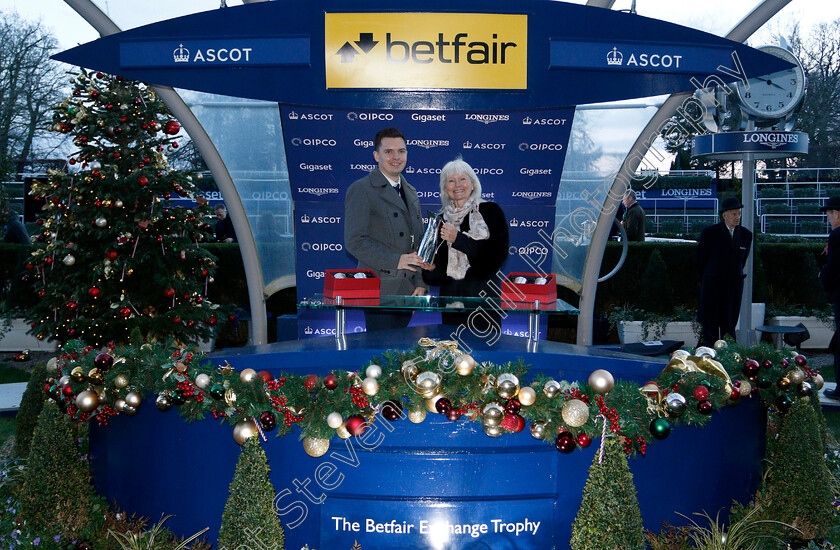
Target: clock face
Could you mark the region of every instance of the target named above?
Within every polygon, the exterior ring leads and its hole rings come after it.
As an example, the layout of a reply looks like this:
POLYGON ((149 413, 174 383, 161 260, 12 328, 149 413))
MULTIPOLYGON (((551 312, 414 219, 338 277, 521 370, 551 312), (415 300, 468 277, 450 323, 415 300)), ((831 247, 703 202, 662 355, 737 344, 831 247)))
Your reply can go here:
POLYGON ((735 85, 743 110, 752 115, 761 118, 781 118, 794 110, 804 96, 805 90, 805 79, 804 72, 799 62, 788 50, 775 46, 765 46, 758 49, 781 58, 794 64, 794 68, 750 79, 747 85, 740 81, 735 85))

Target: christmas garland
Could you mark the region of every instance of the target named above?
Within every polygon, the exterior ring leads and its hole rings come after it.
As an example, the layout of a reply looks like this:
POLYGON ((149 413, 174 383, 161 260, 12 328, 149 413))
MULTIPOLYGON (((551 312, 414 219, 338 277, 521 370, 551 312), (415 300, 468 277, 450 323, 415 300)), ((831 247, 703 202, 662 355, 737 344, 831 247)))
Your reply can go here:
POLYGON ((155 405, 161 412, 176 408, 189 422, 214 417, 234 426, 233 437, 239 443, 275 430, 278 437, 299 428, 306 453, 317 457, 327 452, 331 437, 361 436, 377 414, 392 422, 405 418, 420 424, 429 413, 445 415, 452 422, 468 420, 481 422, 484 432, 491 438, 522 431, 528 426, 532 436, 554 445, 560 453, 568 453, 610 433, 622 440, 626 454, 645 453, 648 442, 667 438, 673 425, 705 425, 713 412, 757 395, 766 404, 784 414, 797 398, 808 398, 824 384, 820 373, 808 367, 806 358, 788 350, 777 351, 766 343, 747 350, 723 339, 710 348, 676 351, 658 377, 641 386, 631 381, 615 380, 607 370, 595 370, 586 382, 557 381, 539 372, 529 379, 528 368, 521 360, 502 364, 478 363, 453 342, 422 339, 410 352, 388 351, 357 371, 334 370, 325 376, 282 373, 276 377, 269 372, 214 365, 199 352, 170 344, 114 347, 99 351, 78 341, 69 342, 47 366, 52 376, 43 388, 73 420, 107 423, 112 415, 138 415, 145 394, 157 395, 155 405))

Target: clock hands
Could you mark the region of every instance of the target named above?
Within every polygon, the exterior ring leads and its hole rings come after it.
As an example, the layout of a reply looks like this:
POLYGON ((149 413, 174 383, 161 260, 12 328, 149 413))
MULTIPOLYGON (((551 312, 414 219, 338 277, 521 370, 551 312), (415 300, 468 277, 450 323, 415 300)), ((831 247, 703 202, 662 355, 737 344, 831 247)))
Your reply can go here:
POLYGON ((769 79, 758 77, 754 78, 760 81, 765 82, 769 85, 774 86, 780 89, 784 90, 784 88, 776 83, 769 79))

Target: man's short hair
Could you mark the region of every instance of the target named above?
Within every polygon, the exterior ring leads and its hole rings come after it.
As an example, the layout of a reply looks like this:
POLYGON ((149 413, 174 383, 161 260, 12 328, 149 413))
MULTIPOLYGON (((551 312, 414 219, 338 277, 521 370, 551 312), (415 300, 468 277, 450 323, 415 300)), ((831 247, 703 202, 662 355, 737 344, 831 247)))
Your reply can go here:
POLYGON ((226 206, 224 204, 220 203, 218 203, 214 208, 215 212, 216 211, 226 210, 226 206))
POLYGON ((388 127, 381 130, 376 134, 374 142, 374 150, 378 151, 383 138, 402 138, 404 142, 408 142, 407 141, 403 133, 398 129, 394 127, 388 127))
POLYGON ((629 189, 625 192, 625 197, 629 197, 635 201, 637 197, 635 190, 629 189))

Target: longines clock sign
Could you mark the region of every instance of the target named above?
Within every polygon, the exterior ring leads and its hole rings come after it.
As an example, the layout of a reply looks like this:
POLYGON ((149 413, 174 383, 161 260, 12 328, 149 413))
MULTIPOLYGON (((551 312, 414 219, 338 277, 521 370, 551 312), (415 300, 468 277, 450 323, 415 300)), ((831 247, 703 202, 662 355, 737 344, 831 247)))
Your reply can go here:
POLYGON ((546 0, 501 1, 429 0, 418 12, 416 3, 375 0, 353 5, 350 11, 344 1, 304 2, 278 0, 215 10, 164 21, 111 35, 54 56, 62 61, 147 82, 226 95, 291 103, 351 108, 500 110, 557 107, 694 90, 696 84, 716 75, 729 82, 788 69, 790 62, 738 43, 686 27, 620 12, 546 0))

